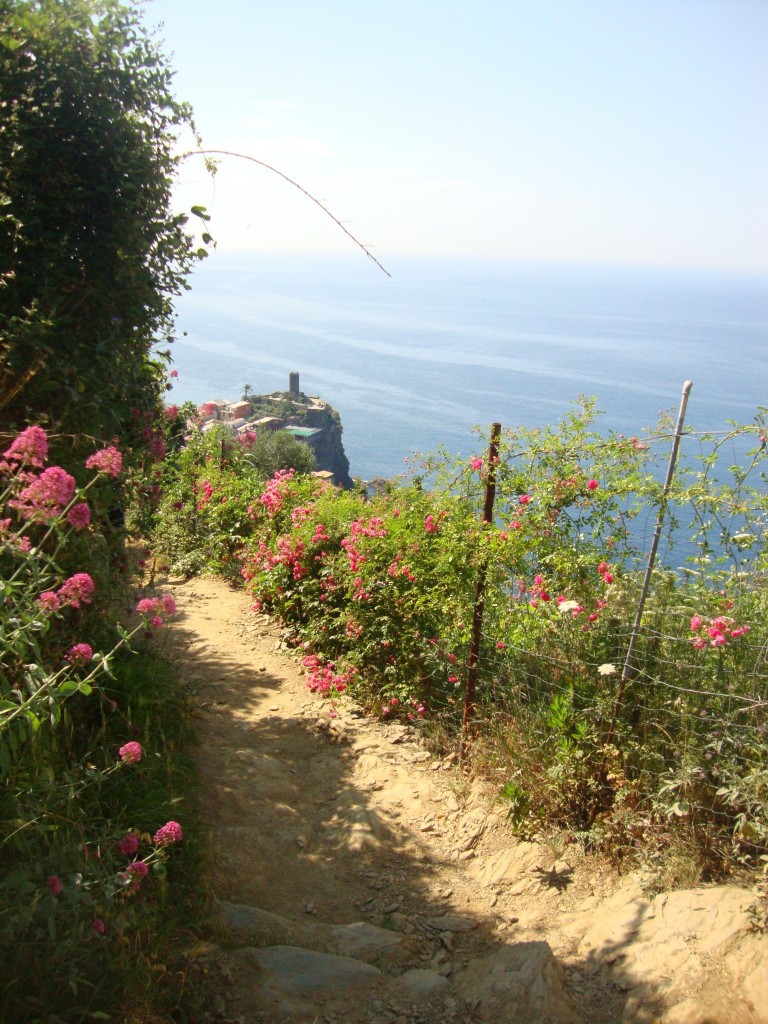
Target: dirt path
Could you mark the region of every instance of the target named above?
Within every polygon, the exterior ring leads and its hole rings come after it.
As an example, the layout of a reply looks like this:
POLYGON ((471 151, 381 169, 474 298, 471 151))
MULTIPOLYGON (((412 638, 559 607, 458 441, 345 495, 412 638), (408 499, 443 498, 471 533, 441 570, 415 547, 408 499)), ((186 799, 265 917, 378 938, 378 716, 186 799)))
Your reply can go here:
POLYGON ((308 692, 298 659, 282 647, 279 627, 252 613, 247 597, 216 580, 168 581, 163 586, 175 594, 179 610, 172 643, 183 670, 200 695, 199 799, 202 818, 210 826, 216 870, 213 886, 222 927, 215 951, 194 969, 209 971, 211 998, 207 1021, 268 1024, 308 1021, 347 1024, 430 1024, 471 1021, 611 1024, 659 1020, 669 1024, 764 1024, 768 1021, 768 959, 765 940, 747 931, 748 894, 733 887, 706 888, 645 900, 637 877, 620 880, 573 845, 523 843, 511 836, 495 796, 479 784, 470 785, 452 762, 434 762, 409 727, 369 720, 348 705, 332 720, 325 705, 308 692))

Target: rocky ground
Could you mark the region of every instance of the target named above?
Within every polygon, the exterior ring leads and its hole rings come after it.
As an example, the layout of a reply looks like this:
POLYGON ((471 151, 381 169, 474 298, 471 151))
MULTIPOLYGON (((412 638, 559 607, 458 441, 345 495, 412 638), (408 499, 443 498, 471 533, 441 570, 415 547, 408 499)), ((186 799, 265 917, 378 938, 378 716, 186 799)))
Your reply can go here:
POLYGON ((605 865, 564 841, 522 842, 512 836, 494 790, 467 780, 452 759, 434 761, 411 729, 395 722, 385 725, 345 706, 334 720, 323 703, 309 693, 298 659, 283 647, 279 627, 251 611, 248 597, 216 580, 166 581, 180 608, 171 642, 184 672, 200 696, 199 811, 210 828, 213 849, 216 939, 194 963, 193 972, 204 973, 210 1004, 203 1021, 227 1024, 425 1024, 479 1022, 527 1024, 768 1024, 768 938, 749 930, 750 893, 735 886, 704 887, 645 898, 640 876, 618 877, 605 865))

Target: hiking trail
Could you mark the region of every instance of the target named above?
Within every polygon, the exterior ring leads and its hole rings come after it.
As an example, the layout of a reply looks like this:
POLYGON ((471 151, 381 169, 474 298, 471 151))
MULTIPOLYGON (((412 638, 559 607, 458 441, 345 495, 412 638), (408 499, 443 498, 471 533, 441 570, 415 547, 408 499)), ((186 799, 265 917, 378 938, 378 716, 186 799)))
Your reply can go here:
POLYGON ((281 626, 251 610, 248 595, 214 579, 170 580, 162 583, 177 598, 178 614, 170 638, 172 653, 197 696, 200 738, 195 754, 199 776, 198 811, 211 838, 214 872, 210 882, 219 929, 189 971, 203 973, 210 1000, 200 1024, 432 1024, 480 1022, 495 1024, 768 1024, 768 938, 749 929, 750 892, 733 885, 702 887, 645 898, 640 873, 623 877, 567 839, 525 842, 512 835, 496 786, 468 780, 452 757, 435 761, 412 726, 365 717, 351 702, 339 701, 337 718, 330 717, 328 704, 309 692, 297 653, 285 648, 281 626))

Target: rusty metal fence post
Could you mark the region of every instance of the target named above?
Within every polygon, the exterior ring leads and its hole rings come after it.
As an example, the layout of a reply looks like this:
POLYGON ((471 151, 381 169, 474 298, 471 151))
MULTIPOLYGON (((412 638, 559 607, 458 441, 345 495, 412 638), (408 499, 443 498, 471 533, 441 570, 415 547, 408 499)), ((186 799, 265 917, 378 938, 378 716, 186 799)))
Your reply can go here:
MULTIPOLYGON (((470 737, 473 711, 474 711, 485 599, 485 595, 489 556, 486 550, 482 557, 476 585, 473 612, 472 629, 467 664, 465 696, 462 725, 462 750, 466 752, 470 737)), ((492 523, 496 486, 496 474, 498 462, 498 450, 501 428, 501 423, 492 423, 491 433, 486 464, 486 479, 485 496, 482 522, 485 526, 492 523)))

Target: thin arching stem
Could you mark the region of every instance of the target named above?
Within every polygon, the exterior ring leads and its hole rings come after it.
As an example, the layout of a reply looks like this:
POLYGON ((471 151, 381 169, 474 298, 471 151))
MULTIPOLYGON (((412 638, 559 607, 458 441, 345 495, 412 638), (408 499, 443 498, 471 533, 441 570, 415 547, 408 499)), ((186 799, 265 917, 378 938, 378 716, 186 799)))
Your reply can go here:
POLYGON ((215 149, 195 149, 181 155, 180 160, 184 160, 193 156, 228 156, 252 162, 274 173, 296 188, 319 207, 328 216, 332 219, 335 223, 389 278, 391 275, 368 249, 345 227, 343 223, 316 198, 299 184, 275 167, 263 161, 251 156, 237 152, 215 149))

